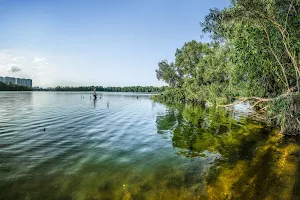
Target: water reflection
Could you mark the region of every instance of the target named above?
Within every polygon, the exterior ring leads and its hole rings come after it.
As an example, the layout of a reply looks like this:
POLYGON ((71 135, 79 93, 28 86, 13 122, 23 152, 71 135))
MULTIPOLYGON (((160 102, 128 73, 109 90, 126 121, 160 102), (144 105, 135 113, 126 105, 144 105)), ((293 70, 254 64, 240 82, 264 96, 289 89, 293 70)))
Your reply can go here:
POLYGON ((94 109, 96 109, 97 98, 94 98, 93 101, 94 109))
POLYGON ((161 104, 151 102, 149 96, 133 94, 100 93, 103 97, 96 102, 89 101, 89 93, 52 93, 33 92, 31 100, 25 103, 21 100, 27 98, 25 93, 0 93, 0 116, 0 199, 10 200, 27 199, 71 199, 75 200, 90 199, 194 199, 300 199, 300 153, 299 142, 294 138, 285 138, 267 125, 242 115, 212 108, 208 109, 199 106, 185 105, 174 105, 167 107, 161 104), (21 101, 10 104, 6 99, 18 99, 21 101), (92 110, 97 106, 97 112, 92 110), (15 113, 16 107, 20 108, 15 113), (112 107, 108 111, 110 103, 112 107))
POLYGON ((168 130, 172 130, 172 145, 178 149, 178 154, 188 157, 207 157, 211 154, 220 155, 214 162, 205 176, 206 186, 200 193, 209 199, 300 199, 300 181, 299 172, 300 154, 299 141, 292 138, 285 138, 266 124, 254 120, 249 117, 239 115, 238 119, 233 113, 227 112, 223 110, 209 109, 202 108, 198 106, 188 105, 170 110, 166 116, 157 118, 158 133, 164 133, 168 130), (211 153, 208 156, 207 151, 211 153))

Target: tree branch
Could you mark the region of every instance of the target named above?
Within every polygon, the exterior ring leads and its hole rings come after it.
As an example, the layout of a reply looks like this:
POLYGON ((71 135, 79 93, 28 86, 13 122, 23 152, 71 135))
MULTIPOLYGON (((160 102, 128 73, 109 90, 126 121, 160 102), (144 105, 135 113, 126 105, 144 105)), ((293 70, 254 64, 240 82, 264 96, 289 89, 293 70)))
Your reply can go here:
POLYGON ((292 0, 290 5, 289 8, 286 18, 285 23, 285 31, 287 28, 287 23, 289 15, 290 12, 293 4, 293 0, 292 0))

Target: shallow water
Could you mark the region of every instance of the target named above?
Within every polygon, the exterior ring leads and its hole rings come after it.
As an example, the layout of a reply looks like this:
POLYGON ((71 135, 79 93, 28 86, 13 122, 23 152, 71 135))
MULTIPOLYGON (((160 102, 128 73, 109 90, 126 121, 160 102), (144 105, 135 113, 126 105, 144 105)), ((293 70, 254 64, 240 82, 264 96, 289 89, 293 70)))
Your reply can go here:
POLYGON ((10 200, 25 199, 167 199, 298 199, 300 195, 300 151, 299 142, 294 138, 283 138, 278 132, 262 122, 256 121, 242 113, 211 109, 206 109, 191 105, 167 106, 152 102, 149 95, 126 93, 99 93, 96 101, 92 100, 89 93, 39 92, 0 92, 0 199, 10 200))

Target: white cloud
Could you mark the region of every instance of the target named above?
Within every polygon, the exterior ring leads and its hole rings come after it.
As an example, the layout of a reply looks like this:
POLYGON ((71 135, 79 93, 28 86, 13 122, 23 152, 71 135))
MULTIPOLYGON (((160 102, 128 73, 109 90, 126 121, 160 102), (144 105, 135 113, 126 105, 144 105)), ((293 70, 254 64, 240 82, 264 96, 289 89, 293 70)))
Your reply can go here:
POLYGON ((36 69, 44 69, 46 67, 44 66, 34 66, 31 68, 36 69))
POLYGON ((0 63, 15 62, 21 60, 19 59, 24 59, 24 57, 22 56, 12 56, 6 53, 2 52, 0 52, 0 63))
POLYGON ((5 50, 1 49, 0 52, 0 75, 3 76, 10 76, 22 78, 32 78, 35 86, 36 85, 42 86, 49 83, 47 79, 49 75, 49 71, 51 69, 47 59, 43 57, 35 57, 34 55, 26 53, 22 55, 14 54, 13 50, 5 50))
POLYGON ((21 59, 24 59, 24 57, 11 57, 11 61, 17 61, 21 59))
POLYGON ((6 61, 6 60, 10 59, 11 56, 5 53, 1 52, 0 53, 0 62, 6 61))
POLYGON ((19 66, 23 63, 25 58, 22 56, 14 56, 6 52, 2 51, 0 51, 0 72, 4 75, 8 75, 5 73, 13 73, 21 71, 21 68, 19 66))
POLYGON ((7 70, 7 72, 12 72, 13 73, 21 71, 21 68, 18 67, 14 65, 11 65, 7 70))
POLYGON ((35 57, 33 60, 34 63, 36 63, 46 60, 46 58, 35 57))

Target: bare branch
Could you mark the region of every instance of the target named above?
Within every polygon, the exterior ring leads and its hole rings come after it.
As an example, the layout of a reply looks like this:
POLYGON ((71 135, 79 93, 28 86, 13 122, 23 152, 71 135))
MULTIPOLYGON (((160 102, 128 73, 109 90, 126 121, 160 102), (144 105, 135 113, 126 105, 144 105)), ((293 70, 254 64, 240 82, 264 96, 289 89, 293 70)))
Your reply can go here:
POLYGON ((287 23, 290 11, 291 11, 293 3, 293 0, 292 0, 290 5, 289 8, 286 18, 285 23, 285 31, 287 28, 287 23))

